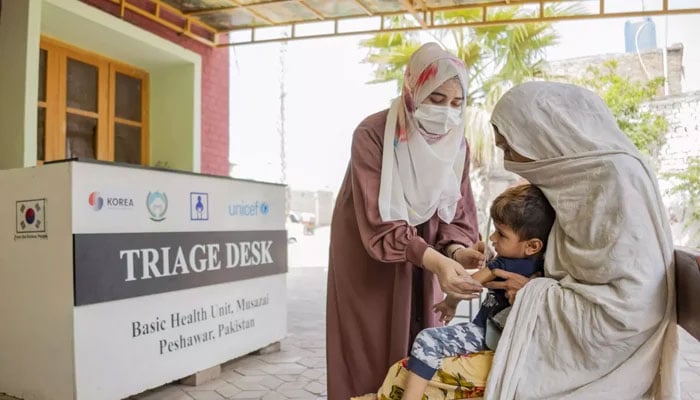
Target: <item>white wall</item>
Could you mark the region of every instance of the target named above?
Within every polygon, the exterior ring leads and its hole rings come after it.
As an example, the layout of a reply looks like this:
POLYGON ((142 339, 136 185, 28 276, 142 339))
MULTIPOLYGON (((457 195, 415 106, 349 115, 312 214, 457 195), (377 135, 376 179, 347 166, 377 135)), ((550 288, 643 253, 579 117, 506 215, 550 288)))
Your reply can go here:
POLYGON ((666 204, 674 236, 674 241, 677 245, 700 247, 700 224, 696 223, 686 226, 691 221, 687 198, 678 194, 673 195, 668 192, 673 185, 673 181, 664 175, 687 170, 689 159, 693 157, 700 157, 700 92, 691 92, 650 103, 651 109, 664 115, 670 125, 666 137, 666 143, 659 153, 659 182, 666 204))

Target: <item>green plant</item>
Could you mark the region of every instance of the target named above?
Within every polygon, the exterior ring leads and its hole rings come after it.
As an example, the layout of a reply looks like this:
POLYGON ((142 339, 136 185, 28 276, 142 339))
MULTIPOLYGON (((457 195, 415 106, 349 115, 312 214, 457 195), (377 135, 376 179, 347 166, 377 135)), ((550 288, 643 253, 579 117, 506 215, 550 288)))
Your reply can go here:
MULTIPOLYGON (((470 144, 472 164, 476 167, 486 165, 490 162, 494 152, 493 135, 489 120, 492 107, 507 89, 541 74, 544 65, 545 49, 557 43, 558 37, 550 23, 535 22, 523 24, 490 25, 482 27, 454 28, 431 31, 432 39, 459 57, 468 68, 468 92, 465 100, 469 119, 465 134, 470 144)), ((410 57, 424 41, 425 32, 410 31, 402 32, 380 33, 360 43, 370 51, 365 61, 374 65, 374 77, 370 83, 396 81, 398 92, 401 88, 404 68, 410 57)), ((482 9, 466 9, 435 14, 436 25, 449 25, 481 20, 482 9)), ((537 11, 521 6, 500 7, 488 15, 490 20, 528 19, 537 15, 537 11)), ((579 11, 577 7, 571 6, 551 5, 544 8, 545 15, 570 15, 579 11)), ((389 23, 392 27, 411 25, 411 21, 402 16, 392 18, 389 23)))
MULTIPOLYGON (((686 222, 685 227, 688 228, 693 222, 697 223, 700 222, 700 157, 693 157, 689 159, 688 168, 684 171, 666 174, 665 173, 664 177, 673 179, 674 184, 670 191, 671 194, 678 194, 682 195, 688 206, 690 211, 690 219, 686 222)), ((700 232, 697 232, 694 239, 698 239, 700 232)))
MULTIPOLYGON (((470 146, 472 182, 481 188, 475 189, 479 221, 486 222, 488 214, 488 205, 492 198, 488 182, 493 159, 496 152, 490 118, 494 106, 506 90, 515 85, 542 75, 546 49, 557 43, 558 36, 550 23, 533 22, 525 24, 492 25, 481 27, 441 29, 427 32, 381 33, 361 42, 361 46, 370 50, 365 61, 374 65, 373 83, 396 81, 397 92, 400 91, 405 67, 410 57, 426 39, 426 34, 461 59, 468 68, 468 88, 466 100, 466 117, 465 136, 470 146)), ((466 10, 452 11, 435 14, 436 25, 451 25, 482 20, 481 8, 466 10)), ((488 15, 489 20, 527 19, 537 16, 537 11, 530 8, 518 6, 503 6, 488 15)), ((579 7, 555 5, 546 6, 543 12, 547 15, 571 15, 582 11, 579 7)), ((402 17, 395 17, 390 20, 390 27, 409 26, 412 22, 402 17)), ((478 231, 484 231, 483 223, 478 231)))
POLYGON ((622 76, 617 73, 617 61, 608 61, 601 67, 588 67, 589 75, 576 83, 590 88, 601 96, 613 113, 621 130, 626 134, 640 151, 648 155, 653 155, 664 143, 668 125, 665 118, 645 108, 643 104, 653 99, 664 82, 663 78, 657 78, 644 83, 632 81, 629 77, 622 76))

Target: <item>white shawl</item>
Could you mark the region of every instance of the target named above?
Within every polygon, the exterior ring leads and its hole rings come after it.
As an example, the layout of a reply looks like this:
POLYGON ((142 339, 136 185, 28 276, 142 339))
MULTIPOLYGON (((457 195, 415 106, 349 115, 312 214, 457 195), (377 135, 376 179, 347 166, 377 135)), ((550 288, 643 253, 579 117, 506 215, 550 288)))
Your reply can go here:
POLYGON ((594 93, 576 86, 556 83, 531 82, 516 87, 503 96, 495 108, 492 121, 514 151, 536 161, 527 163, 505 162, 506 168, 541 188, 556 211, 556 220, 550 234, 545 259, 545 278, 533 280, 519 291, 496 353, 486 389, 486 399, 680 399, 677 365, 677 335, 672 237, 654 172, 618 127, 614 118, 602 100, 594 93))
POLYGON ((383 221, 405 220, 412 226, 416 226, 428 220, 437 212, 440 219, 449 224, 453 220, 461 194, 461 180, 463 175, 467 148, 464 136, 464 123, 443 136, 430 134, 421 128, 414 116, 416 106, 447 80, 457 77, 462 87, 464 101, 461 112, 464 121, 465 112, 467 80, 466 69, 461 61, 434 43, 424 45, 412 55, 405 72, 402 94, 391 103, 385 127, 381 176, 378 203, 380 214, 383 221))

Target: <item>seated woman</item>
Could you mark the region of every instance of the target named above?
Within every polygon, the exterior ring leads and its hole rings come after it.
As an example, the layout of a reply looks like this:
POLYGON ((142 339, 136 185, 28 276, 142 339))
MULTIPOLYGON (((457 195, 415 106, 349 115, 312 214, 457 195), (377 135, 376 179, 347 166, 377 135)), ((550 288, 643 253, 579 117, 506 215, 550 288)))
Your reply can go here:
POLYGON ((488 283, 487 287, 505 290, 514 303, 491 366, 485 391, 485 399, 680 399, 677 366, 677 333, 672 238, 654 172, 643 157, 620 129, 603 100, 590 91, 573 85, 544 82, 531 82, 517 86, 504 95, 495 108, 492 118, 496 131, 496 144, 504 150, 505 167, 542 189, 556 213, 545 257, 544 278, 529 279, 516 274, 495 271, 506 281, 488 283))

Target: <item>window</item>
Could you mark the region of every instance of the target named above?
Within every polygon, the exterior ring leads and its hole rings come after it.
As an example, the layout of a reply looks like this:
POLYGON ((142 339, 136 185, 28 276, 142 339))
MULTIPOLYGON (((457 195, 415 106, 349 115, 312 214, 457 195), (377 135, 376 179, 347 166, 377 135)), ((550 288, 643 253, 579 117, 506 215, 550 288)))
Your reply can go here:
POLYGON ((139 164, 148 164, 148 76, 146 72, 47 38, 42 38, 40 49, 37 138, 37 158, 39 162, 68 158, 94 159, 139 164))

